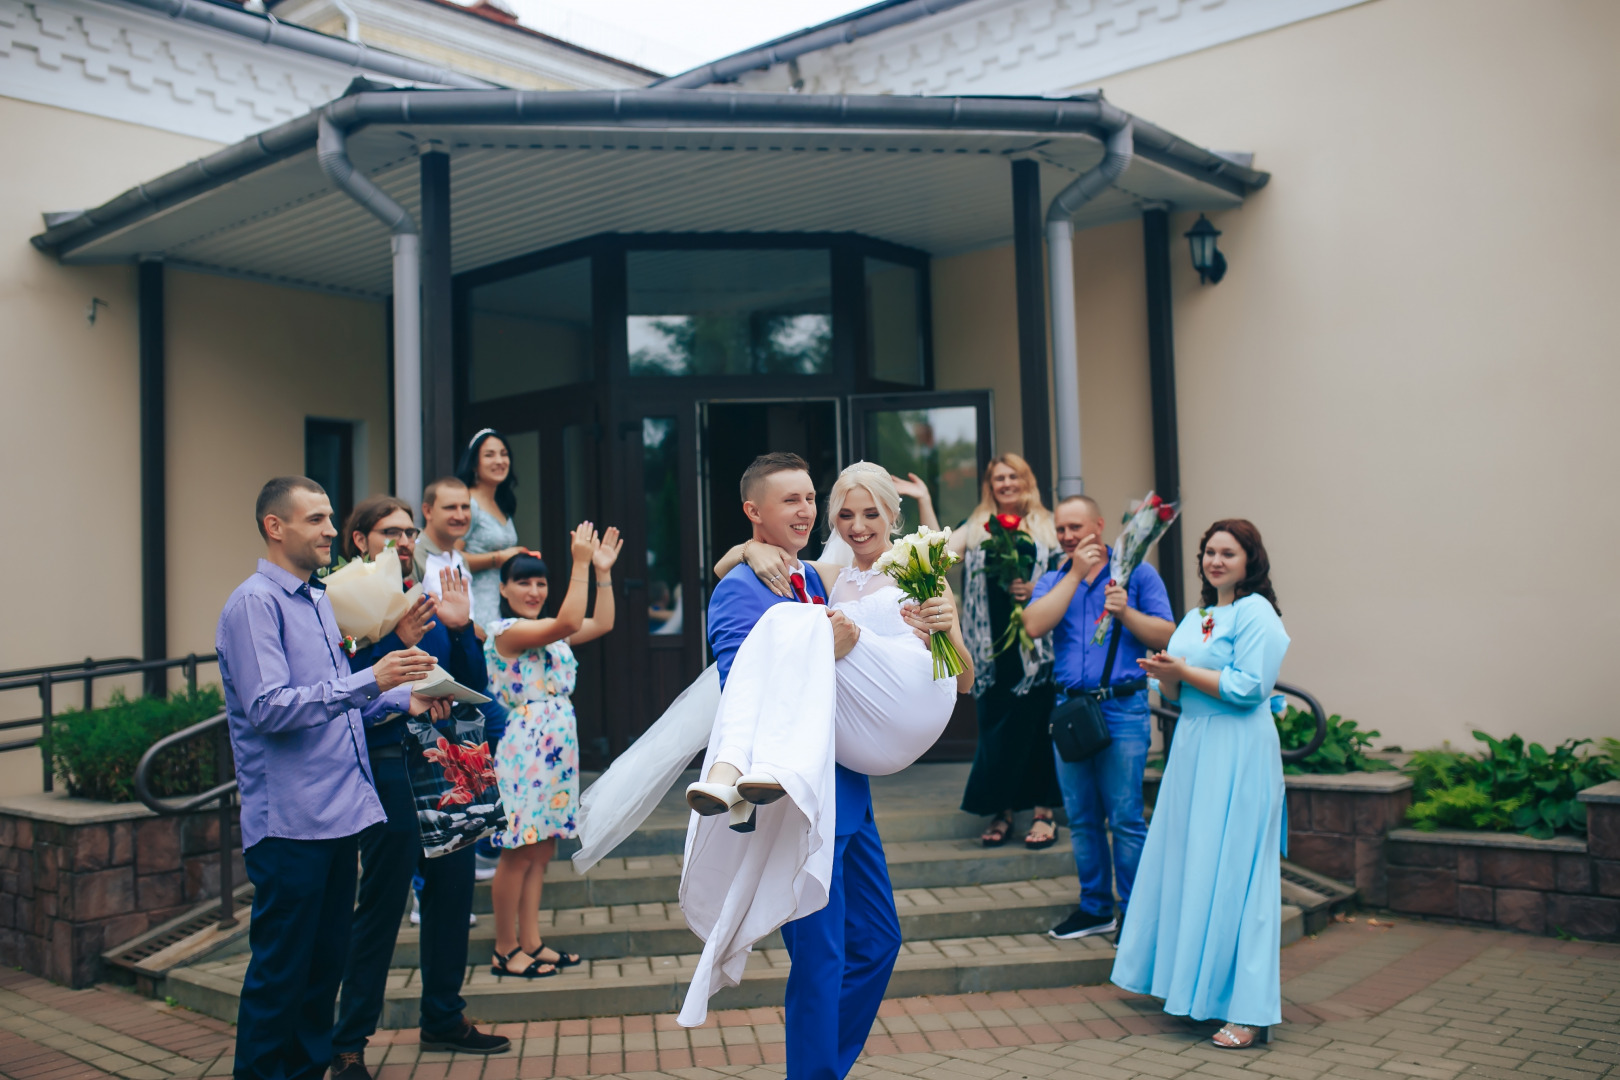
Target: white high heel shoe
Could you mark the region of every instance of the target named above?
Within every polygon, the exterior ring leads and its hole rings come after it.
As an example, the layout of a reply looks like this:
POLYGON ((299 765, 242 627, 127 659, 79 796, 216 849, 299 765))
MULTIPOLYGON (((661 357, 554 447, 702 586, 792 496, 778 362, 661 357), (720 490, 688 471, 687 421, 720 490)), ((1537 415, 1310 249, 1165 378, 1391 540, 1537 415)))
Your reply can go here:
POLYGON ((743 804, 743 799, 736 786, 715 783, 695 782, 689 785, 686 791, 686 800, 690 808, 701 816, 714 816, 730 812, 739 805, 743 804))
POLYGON ((774 802, 784 797, 786 793, 782 785, 772 776, 762 773, 749 773, 740 777, 736 782, 736 790, 741 798, 752 804, 763 805, 774 802))

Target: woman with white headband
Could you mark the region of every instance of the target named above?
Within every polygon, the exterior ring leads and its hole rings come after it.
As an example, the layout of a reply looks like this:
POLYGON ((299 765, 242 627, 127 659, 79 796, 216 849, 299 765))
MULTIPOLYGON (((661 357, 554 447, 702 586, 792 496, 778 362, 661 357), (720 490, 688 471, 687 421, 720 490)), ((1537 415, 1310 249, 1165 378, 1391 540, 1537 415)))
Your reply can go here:
POLYGON ((507 440, 493 428, 484 428, 473 436, 460 462, 457 475, 471 492, 471 523, 464 542, 464 559, 472 575, 471 598, 474 621, 480 626, 487 626, 500 617, 500 568, 510 559, 524 550, 519 544, 513 516, 517 505, 515 491, 516 482, 507 440))

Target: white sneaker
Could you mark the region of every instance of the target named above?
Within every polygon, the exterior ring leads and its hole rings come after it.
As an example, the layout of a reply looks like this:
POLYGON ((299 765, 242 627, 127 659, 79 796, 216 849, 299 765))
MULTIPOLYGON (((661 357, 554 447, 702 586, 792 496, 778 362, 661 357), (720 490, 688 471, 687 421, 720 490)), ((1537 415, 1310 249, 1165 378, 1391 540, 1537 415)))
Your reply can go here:
POLYGON ((487 881, 492 879, 495 875, 498 864, 498 858, 491 858, 479 853, 475 855, 475 881, 487 881))

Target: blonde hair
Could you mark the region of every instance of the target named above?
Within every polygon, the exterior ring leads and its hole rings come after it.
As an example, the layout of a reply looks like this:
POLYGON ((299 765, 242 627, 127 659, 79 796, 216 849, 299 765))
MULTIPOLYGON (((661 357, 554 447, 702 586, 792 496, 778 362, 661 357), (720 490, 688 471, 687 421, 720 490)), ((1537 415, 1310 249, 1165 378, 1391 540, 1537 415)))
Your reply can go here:
POLYGON ((1033 471, 1026 460, 1016 453, 1007 452, 991 458, 981 478, 981 500, 966 523, 968 530, 983 529, 991 516, 1000 511, 991 484, 992 473, 1000 466, 1010 467, 1019 479, 1022 491, 1018 513, 1024 520, 1024 527, 1035 540, 1052 549, 1058 546, 1053 516, 1043 503, 1033 471))
POLYGON ((844 504, 850 491, 857 487, 866 489, 888 524, 888 535, 893 536, 900 528, 900 496, 888 471, 870 462, 858 461, 843 470, 833 485, 828 497, 828 518, 829 536, 836 531, 836 519, 844 504))

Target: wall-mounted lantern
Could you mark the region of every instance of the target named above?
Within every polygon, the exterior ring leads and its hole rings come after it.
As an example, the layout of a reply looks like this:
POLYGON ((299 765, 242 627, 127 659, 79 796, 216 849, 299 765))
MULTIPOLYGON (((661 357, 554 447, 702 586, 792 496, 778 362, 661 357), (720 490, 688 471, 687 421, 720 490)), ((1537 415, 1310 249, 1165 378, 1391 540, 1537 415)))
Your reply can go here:
POLYGON ((1217 239, 1222 233, 1201 213, 1198 221, 1184 234, 1189 242, 1193 267, 1199 273, 1201 283, 1218 283, 1223 277, 1227 267, 1227 261, 1217 246, 1217 239))

